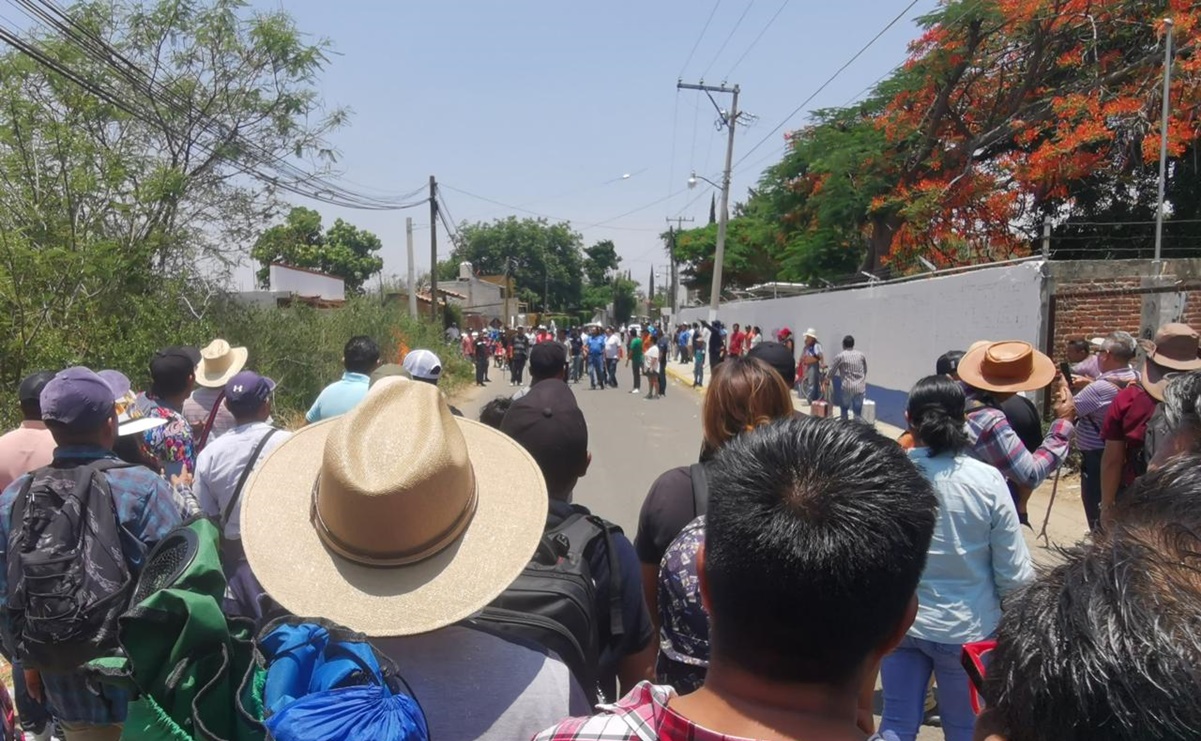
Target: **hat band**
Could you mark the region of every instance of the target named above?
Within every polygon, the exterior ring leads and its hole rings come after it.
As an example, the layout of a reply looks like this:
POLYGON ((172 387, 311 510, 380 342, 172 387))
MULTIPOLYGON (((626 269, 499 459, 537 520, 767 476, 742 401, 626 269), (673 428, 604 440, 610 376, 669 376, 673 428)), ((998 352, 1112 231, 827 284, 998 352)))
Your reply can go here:
POLYGON ((358 547, 340 538, 323 522, 318 505, 320 477, 314 482, 312 494, 310 519, 323 543, 337 554, 361 565, 377 567, 388 567, 408 565, 419 562, 437 554, 460 536, 473 518, 477 507, 478 497, 478 486, 473 472, 473 485, 471 494, 463 509, 449 527, 429 544, 418 548, 400 551, 388 555, 380 556, 366 554, 358 547))

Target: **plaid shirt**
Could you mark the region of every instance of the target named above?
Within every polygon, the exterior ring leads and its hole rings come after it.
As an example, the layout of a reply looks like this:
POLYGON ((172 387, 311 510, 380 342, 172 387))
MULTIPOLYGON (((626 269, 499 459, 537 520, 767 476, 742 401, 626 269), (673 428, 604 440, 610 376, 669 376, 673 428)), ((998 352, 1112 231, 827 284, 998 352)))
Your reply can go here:
MULTIPOLYGON (((179 506, 170 486, 150 469, 140 466, 110 470, 105 473, 109 482, 121 531, 122 550, 135 579, 142 566, 148 549, 182 521, 179 506)), ((43 673, 42 677, 47 696, 56 718, 69 722, 101 725, 124 722, 128 694, 108 686, 93 688, 78 673, 56 674, 43 673)), ((0 600, 7 595, 7 556, 13 504, 30 473, 17 479, 0 494, 0 600)), ((55 463, 68 462, 81 464, 111 456, 110 452, 99 447, 58 447, 53 455, 55 463)))
POLYGON ((1074 426, 1070 421, 1061 419, 1053 422, 1041 446, 1033 452, 1028 451, 1011 426, 1002 411, 993 407, 979 406, 973 409, 969 407, 967 418, 967 427, 972 446, 969 452, 974 457, 997 468, 1005 479, 1023 487, 1037 488, 1049 474, 1058 468, 1069 453, 1074 426))
MULTIPOLYGON (((537 735, 534 741, 751 741, 740 737, 730 736, 701 727, 671 710, 667 704, 677 694, 671 687, 643 681, 616 704, 599 706, 602 712, 595 716, 569 719, 537 735)), ((882 741, 880 736, 874 735, 867 741, 882 741)))

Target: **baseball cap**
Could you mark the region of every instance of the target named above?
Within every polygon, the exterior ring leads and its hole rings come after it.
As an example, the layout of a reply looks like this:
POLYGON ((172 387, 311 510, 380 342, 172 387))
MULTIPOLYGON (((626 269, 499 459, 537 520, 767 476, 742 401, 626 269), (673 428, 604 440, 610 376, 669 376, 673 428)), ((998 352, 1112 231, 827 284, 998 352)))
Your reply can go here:
POLYGON ((39 402, 41 394, 47 383, 55 377, 56 373, 47 371, 41 371, 26 376, 20 383, 18 387, 18 400, 20 403, 39 402))
POLYGON ((43 421, 61 424, 71 430, 84 432, 98 429, 115 413, 113 389, 97 374, 88 368, 80 366, 66 369, 47 382, 40 396, 43 421))
POLYGON ((112 389, 115 401, 121 399, 131 392, 132 386, 130 379, 122 372, 112 369, 107 369, 96 372, 112 389))
POLYGON ((225 404, 230 411, 236 415, 242 413, 249 413, 255 411, 268 399, 277 385, 272 379, 264 377, 252 371, 241 371, 233 376, 225 385, 225 404))
POLYGON ((500 429, 527 450, 539 465, 548 481, 559 481, 570 476, 579 475, 581 462, 586 459, 588 447, 588 432, 586 422, 573 394, 564 381, 557 379, 548 379, 532 386, 526 395, 512 404, 505 416, 500 429))
POLYGON ((196 367, 201 358, 199 350, 193 347, 181 346, 171 346, 157 351, 150 362, 150 374, 153 381, 158 383, 182 380, 190 375, 194 375, 196 367))
POLYGON ((545 379, 552 378, 564 368, 567 361, 567 352, 564 346, 556 342, 549 342, 536 345, 529 352, 529 367, 532 378, 545 379))
POLYGON ((402 366, 394 363, 387 363, 377 367, 370 375, 369 382, 369 387, 373 387, 380 381, 385 378, 392 377, 401 377, 407 379, 412 379, 411 373, 402 366))
POLYGON ((436 384, 440 378, 442 371, 442 365, 438 356, 428 349, 415 349, 407 353, 403 361, 403 367, 415 379, 436 384))
POLYGON ((938 358, 936 362, 936 375, 949 376, 958 372, 958 363, 965 353, 961 351, 949 351, 938 358))
POLYGON ((795 360, 791 351, 784 345, 778 342, 768 342, 761 343, 750 350, 748 357, 755 358, 765 363, 778 372, 790 389, 794 385, 796 378, 796 369, 795 360))

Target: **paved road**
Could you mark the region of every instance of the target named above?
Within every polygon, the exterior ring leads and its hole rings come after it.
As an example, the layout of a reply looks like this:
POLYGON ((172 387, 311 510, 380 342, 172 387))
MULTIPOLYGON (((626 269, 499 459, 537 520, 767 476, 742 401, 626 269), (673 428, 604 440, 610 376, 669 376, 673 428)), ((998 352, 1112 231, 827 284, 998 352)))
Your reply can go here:
MULTIPOLYGON (((664 398, 652 401, 631 393, 630 370, 622 367, 618 371, 619 388, 592 391, 586 381, 572 387, 589 426, 589 444, 592 460, 588 475, 581 479, 576 490, 575 501, 617 524, 633 539, 642 501, 654 480, 665 470, 696 461, 701 442, 700 395, 691 389, 672 382, 664 398)), ((485 389, 474 387, 458 399, 458 406, 466 416, 477 419, 479 409, 493 397, 510 394, 514 390, 505 382, 494 380, 485 389)))

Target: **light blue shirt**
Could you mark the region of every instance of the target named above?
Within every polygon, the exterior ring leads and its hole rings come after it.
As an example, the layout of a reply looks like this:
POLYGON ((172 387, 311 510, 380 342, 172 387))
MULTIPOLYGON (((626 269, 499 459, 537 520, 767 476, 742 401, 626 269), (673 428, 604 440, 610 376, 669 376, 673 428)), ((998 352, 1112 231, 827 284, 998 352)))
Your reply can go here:
POLYGON ((368 375, 350 372, 345 372, 340 380, 329 385, 322 391, 306 414, 307 422, 312 423, 344 414, 356 406, 367 394, 370 380, 368 375))
POLYGON ((984 639, 995 632, 1001 617, 1001 598, 1034 578, 1029 551, 1021 534, 1016 511, 1004 479, 996 469, 965 454, 955 456, 947 452, 931 458, 927 448, 916 448, 909 453, 911 459, 932 483, 939 503, 938 515, 925 569, 917 590, 919 609, 909 636, 939 643, 958 644, 984 639))

